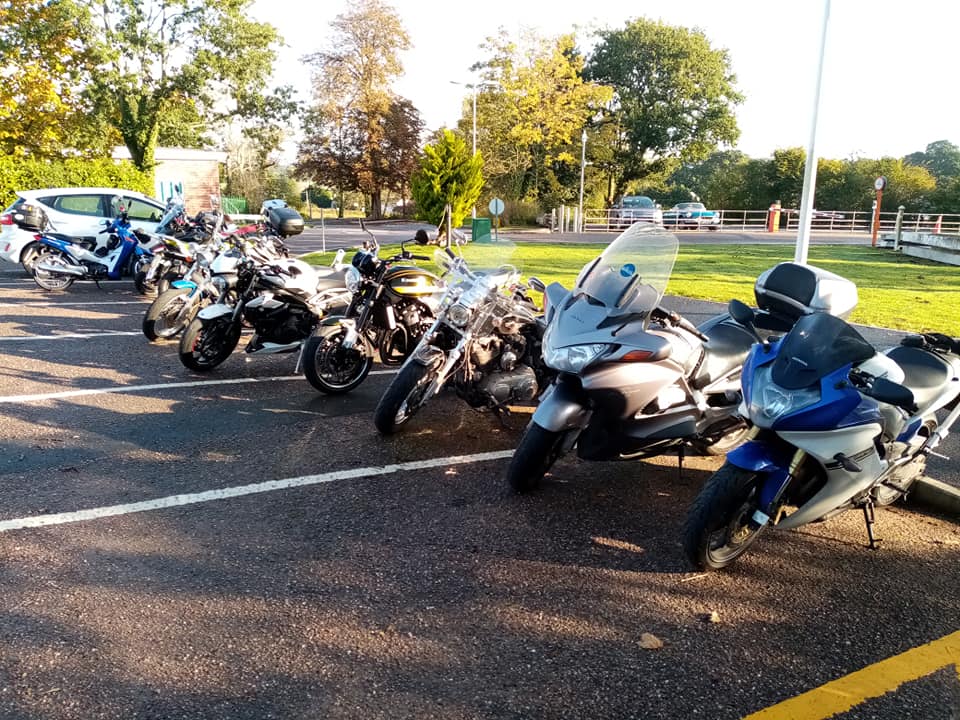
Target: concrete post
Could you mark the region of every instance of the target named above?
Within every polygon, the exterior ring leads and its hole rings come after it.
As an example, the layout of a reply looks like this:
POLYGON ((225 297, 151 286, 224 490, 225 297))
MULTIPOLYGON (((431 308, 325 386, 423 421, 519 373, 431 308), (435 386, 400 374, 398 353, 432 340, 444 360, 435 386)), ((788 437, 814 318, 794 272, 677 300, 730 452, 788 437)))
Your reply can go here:
POLYGON ((902 234, 902 223, 905 210, 905 206, 901 205, 899 206, 895 222, 895 232, 894 251, 899 253, 902 234))

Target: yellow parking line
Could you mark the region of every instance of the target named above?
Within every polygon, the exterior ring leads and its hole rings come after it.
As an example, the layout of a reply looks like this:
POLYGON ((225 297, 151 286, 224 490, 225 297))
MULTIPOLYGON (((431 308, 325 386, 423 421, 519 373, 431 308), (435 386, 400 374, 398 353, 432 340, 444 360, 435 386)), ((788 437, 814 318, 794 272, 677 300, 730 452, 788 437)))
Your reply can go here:
POLYGON ((823 720, 845 712, 869 699, 879 697, 896 689, 903 684, 927 676, 944 667, 955 665, 960 680, 960 630, 939 639, 876 663, 788 700, 745 717, 744 720, 823 720))

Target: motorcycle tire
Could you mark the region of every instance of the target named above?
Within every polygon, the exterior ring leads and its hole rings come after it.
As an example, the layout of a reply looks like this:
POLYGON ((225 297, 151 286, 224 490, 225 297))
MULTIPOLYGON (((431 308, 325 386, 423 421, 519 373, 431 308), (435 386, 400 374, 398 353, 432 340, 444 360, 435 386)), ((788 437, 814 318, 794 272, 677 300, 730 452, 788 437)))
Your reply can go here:
POLYGON ((531 421, 524 432, 511 460, 507 473, 508 483, 515 493, 527 493, 538 489, 541 480, 561 455, 565 433, 550 431, 531 421))
POLYGON ((75 282, 76 276, 67 274, 39 270, 36 266, 41 260, 52 265, 62 265, 66 267, 70 265, 59 252, 48 252, 46 253, 40 253, 35 260, 35 264, 33 270, 33 277, 36 284, 41 288, 49 291, 62 290, 66 290, 75 282))
POLYGON ((215 368, 229 357, 238 344, 241 332, 241 326, 223 318, 205 322, 195 318, 186 328, 181 338, 179 349, 179 357, 183 365, 189 369, 199 372, 206 372, 215 368))
POLYGON ((147 273, 148 272, 140 270, 135 273, 134 278, 134 285, 137 292, 142 295, 147 296, 155 296, 159 295, 156 281, 146 279, 147 273))
POLYGON ((410 361, 401 368, 378 403, 374 416, 374 424, 380 433, 386 435, 392 434, 409 421, 426 402, 425 393, 437 374, 437 370, 423 365, 418 362, 410 361))
POLYGON ((728 432, 711 443, 706 441, 694 441, 691 443, 696 452, 702 455, 711 456, 725 455, 732 450, 739 446, 745 439, 750 429, 745 423, 742 427, 737 427, 728 432))
POLYGON ((697 569, 722 569, 728 566, 749 549, 766 526, 754 527, 751 522, 760 488, 759 475, 727 463, 708 479, 690 508, 682 532, 684 551, 690 563, 697 569))
POLYGON ((312 386, 319 391, 328 394, 344 394, 353 390, 363 382, 371 370, 373 358, 356 347, 349 350, 344 349, 342 345, 346 332, 342 327, 330 327, 322 329, 308 339, 303 351, 304 374, 312 386))
POLYGON ((190 290, 186 288, 172 288, 158 295, 146 312, 142 324, 142 329, 145 336, 152 341, 159 339, 168 339, 176 336, 193 320, 198 310, 202 307, 202 303, 196 303, 189 313, 178 323, 176 319, 189 299, 190 290))
POLYGON ((33 266, 40 253, 41 244, 34 242, 25 246, 22 251, 20 257, 20 261, 21 265, 28 275, 33 276, 33 266))

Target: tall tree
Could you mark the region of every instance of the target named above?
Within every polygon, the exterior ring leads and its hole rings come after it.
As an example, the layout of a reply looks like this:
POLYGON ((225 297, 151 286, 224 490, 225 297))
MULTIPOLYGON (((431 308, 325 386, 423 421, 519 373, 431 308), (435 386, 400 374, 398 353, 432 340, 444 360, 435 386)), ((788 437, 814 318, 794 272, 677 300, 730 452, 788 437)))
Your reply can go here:
MULTIPOLYGON (((582 74, 584 61, 571 34, 545 39, 526 34, 517 41, 506 38, 490 38, 484 47, 492 56, 474 67, 481 72, 484 81, 478 84, 477 105, 478 146, 486 160, 485 170, 491 190, 511 200, 539 200, 548 204, 572 200, 576 195, 579 177, 581 134, 601 107, 612 98, 612 89, 584 81, 582 74)), ((472 106, 467 101, 459 125, 460 132, 465 136, 472 123, 472 106)))
POLYGON ((946 140, 940 140, 927 144, 925 151, 912 153, 903 159, 908 164, 924 167, 932 173, 938 182, 960 177, 960 147, 946 140))
POLYGON ((418 169, 412 178, 412 194, 416 205, 418 218, 440 226, 443 219, 445 206, 450 203, 453 226, 459 227, 479 197, 483 184, 482 168, 483 162, 481 153, 473 154, 463 139, 449 130, 442 130, 436 142, 426 146, 418 169))
POLYGON ((325 47, 305 60, 313 67, 314 103, 307 116, 307 133, 300 145, 298 167, 314 181, 335 185, 340 191, 358 189, 370 196, 372 217, 379 218, 382 213, 382 195, 394 182, 385 149, 391 145, 386 135, 394 112, 393 123, 401 119, 414 120, 414 115, 400 108, 412 109, 412 105, 394 96, 389 89, 391 81, 403 72, 399 54, 410 47, 410 40, 394 8, 380 0, 356 0, 345 13, 338 16, 332 23, 333 32, 325 47))
POLYGON ((0 4, 0 67, 4 68, 0 91, 0 151, 5 155, 33 156, 41 159, 60 157, 64 147, 81 150, 103 138, 103 133, 87 133, 89 110, 77 90, 95 66, 96 58, 85 41, 92 31, 88 10, 76 0, 9 0, 0 4))
POLYGON ((585 69, 587 78, 614 88, 615 97, 607 112, 607 121, 618 128, 615 148, 616 162, 611 168, 612 201, 630 182, 665 169, 670 158, 678 158, 685 161, 702 159, 720 145, 734 143, 739 135, 733 107, 743 100, 735 88, 735 80, 726 51, 714 49, 702 32, 638 18, 627 23, 623 29, 603 31, 585 69))
POLYGON ((137 168, 148 169, 154 165, 154 153, 165 119, 172 135, 184 131, 182 120, 192 114, 203 118, 208 125, 229 120, 247 122, 251 134, 285 119, 293 110, 290 87, 267 92, 279 35, 274 27, 247 19, 251 0, 222 0, 214 4, 195 0, 83 0, 93 15, 99 34, 96 47, 104 62, 89 78, 88 92, 102 112, 116 124, 137 168), (194 109, 177 120, 178 104, 191 103, 194 109))

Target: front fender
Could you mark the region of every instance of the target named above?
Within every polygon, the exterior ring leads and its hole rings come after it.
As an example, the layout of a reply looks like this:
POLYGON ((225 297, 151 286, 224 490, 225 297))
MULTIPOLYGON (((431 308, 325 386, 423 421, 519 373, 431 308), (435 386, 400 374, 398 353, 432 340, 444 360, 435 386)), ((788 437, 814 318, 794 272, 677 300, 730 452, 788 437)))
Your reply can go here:
POLYGON ((785 470, 789 465, 789 458, 785 458, 767 443, 749 441, 726 454, 726 462, 747 471, 762 473, 770 473, 780 470, 785 470))
POLYGON ((194 282, 189 280, 177 280, 170 283, 170 286, 177 289, 188 289, 192 291, 196 289, 198 285, 194 282))
POLYGON ((437 366, 443 362, 446 356, 444 352, 438 348, 423 342, 414 350, 410 357, 410 360, 429 368, 437 366))
POLYGON ((210 305, 200 310, 196 317, 202 320, 211 320, 230 315, 234 312, 234 308, 232 306, 222 303, 210 305))
POLYGON ((581 389, 573 383, 560 378, 549 388, 541 399, 533 415, 532 420, 546 430, 553 432, 561 432, 574 429, 584 429, 589 422, 592 412, 589 408, 588 402, 581 389))

